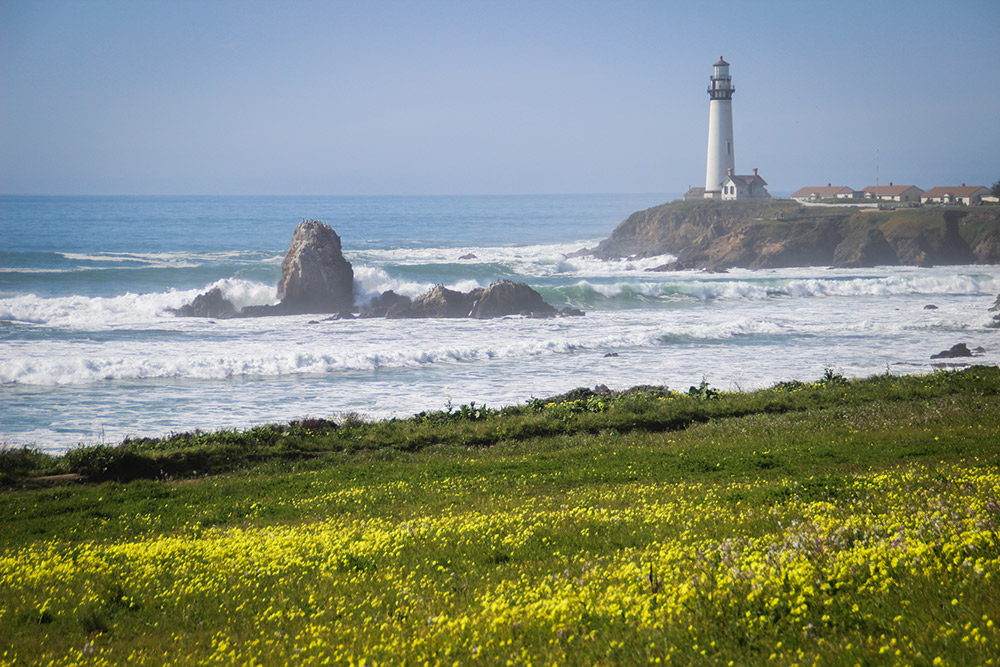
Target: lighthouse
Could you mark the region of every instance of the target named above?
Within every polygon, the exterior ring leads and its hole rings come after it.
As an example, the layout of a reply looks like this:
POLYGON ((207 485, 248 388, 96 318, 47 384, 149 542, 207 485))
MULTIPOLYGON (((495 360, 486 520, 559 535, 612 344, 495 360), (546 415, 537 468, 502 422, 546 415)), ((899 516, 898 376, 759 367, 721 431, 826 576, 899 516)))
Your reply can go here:
POLYGON ((709 127, 706 179, 704 197, 718 199, 723 196, 723 184, 729 175, 735 173, 733 130, 732 97, 734 90, 729 70, 729 64, 721 57, 713 66, 713 72, 708 90, 710 98, 709 127))

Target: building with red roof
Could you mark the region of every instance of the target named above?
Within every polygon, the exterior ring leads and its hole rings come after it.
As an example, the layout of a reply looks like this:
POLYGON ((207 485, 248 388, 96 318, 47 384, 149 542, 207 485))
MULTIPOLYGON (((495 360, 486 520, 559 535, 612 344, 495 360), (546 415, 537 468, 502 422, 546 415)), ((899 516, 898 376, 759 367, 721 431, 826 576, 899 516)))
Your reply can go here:
POLYGON ((991 196, 991 190, 983 186, 968 186, 964 183, 960 186, 937 186, 925 192, 921 197, 921 202, 925 204, 959 204, 969 206, 978 205, 983 201, 983 197, 991 196))
POLYGON ((880 201, 885 201, 903 203, 919 203, 924 192, 923 190, 913 185, 896 185, 891 182, 887 185, 877 185, 865 187, 862 191, 865 198, 870 199, 876 199, 880 201))

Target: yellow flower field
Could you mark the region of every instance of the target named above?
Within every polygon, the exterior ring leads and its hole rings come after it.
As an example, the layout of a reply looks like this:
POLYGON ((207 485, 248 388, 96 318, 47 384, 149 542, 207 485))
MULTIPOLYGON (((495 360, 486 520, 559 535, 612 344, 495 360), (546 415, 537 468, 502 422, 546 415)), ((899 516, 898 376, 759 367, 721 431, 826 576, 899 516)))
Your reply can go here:
MULTIPOLYGON (((169 534, 139 532, 133 541, 79 542, 49 539, 0 555, 0 661, 4 664, 99 665, 110 664, 492 665, 743 664, 998 664, 1000 653, 1000 472, 995 465, 962 464, 914 465, 846 476, 846 483, 830 486, 820 478, 785 484, 767 481, 595 484, 521 494, 516 487, 483 501, 475 489, 496 487, 495 480, 464 477, 429 480, 441 502, 431 511, 410 510, 390 516, 367 507, 370 498, 405 497, 424 481, 353 485, 293 501, 307 520, 216 529, 195 521, 169 534)), ((139 527, 150 517, 134 516, 139 527)))

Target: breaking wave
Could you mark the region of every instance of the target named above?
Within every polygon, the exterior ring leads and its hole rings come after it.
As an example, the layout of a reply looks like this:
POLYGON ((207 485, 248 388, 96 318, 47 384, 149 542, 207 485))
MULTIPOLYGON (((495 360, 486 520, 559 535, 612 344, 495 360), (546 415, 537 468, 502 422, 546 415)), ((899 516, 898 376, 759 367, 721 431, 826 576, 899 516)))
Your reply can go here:
POLYGON ((172 317, 167 311, 190 302, 199 294, 216 287, 238 308, 250 305, 261 305, 275 302, 275 289, 273 285, 233 278, 216 281, 204 288, 192 290, 174 290, 156 293, 131 293, 110 297, 65 296, 61 297, 40 297, 32 294, 11 296, 0 298, 0 321, 26 323, 58 327, 69 327, 83 329, 98 329, 113 326, 146 324, 164 317, 172 317))

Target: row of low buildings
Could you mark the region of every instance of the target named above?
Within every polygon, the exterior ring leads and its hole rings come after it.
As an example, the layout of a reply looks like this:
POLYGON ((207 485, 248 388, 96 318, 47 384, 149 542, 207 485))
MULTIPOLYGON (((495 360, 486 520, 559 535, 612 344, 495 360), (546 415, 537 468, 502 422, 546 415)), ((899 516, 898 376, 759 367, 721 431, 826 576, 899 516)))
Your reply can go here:
POLYGON ((846 186, 833 186, 829 183, 825 186, 801 188, 791 195, 792 200, 803 201, 832 200, 873 200, 887 202, 917 204, 960 205, 972 206, 987 202, 996 202, 997 198, 993 196, 991 190, 983 186, 968 186, 964 183, 960 186, 939 186, 925 191, 913 185, 896 185, 891 182, 887 185, 869 186, 861 190, 855 190, 846 186))

